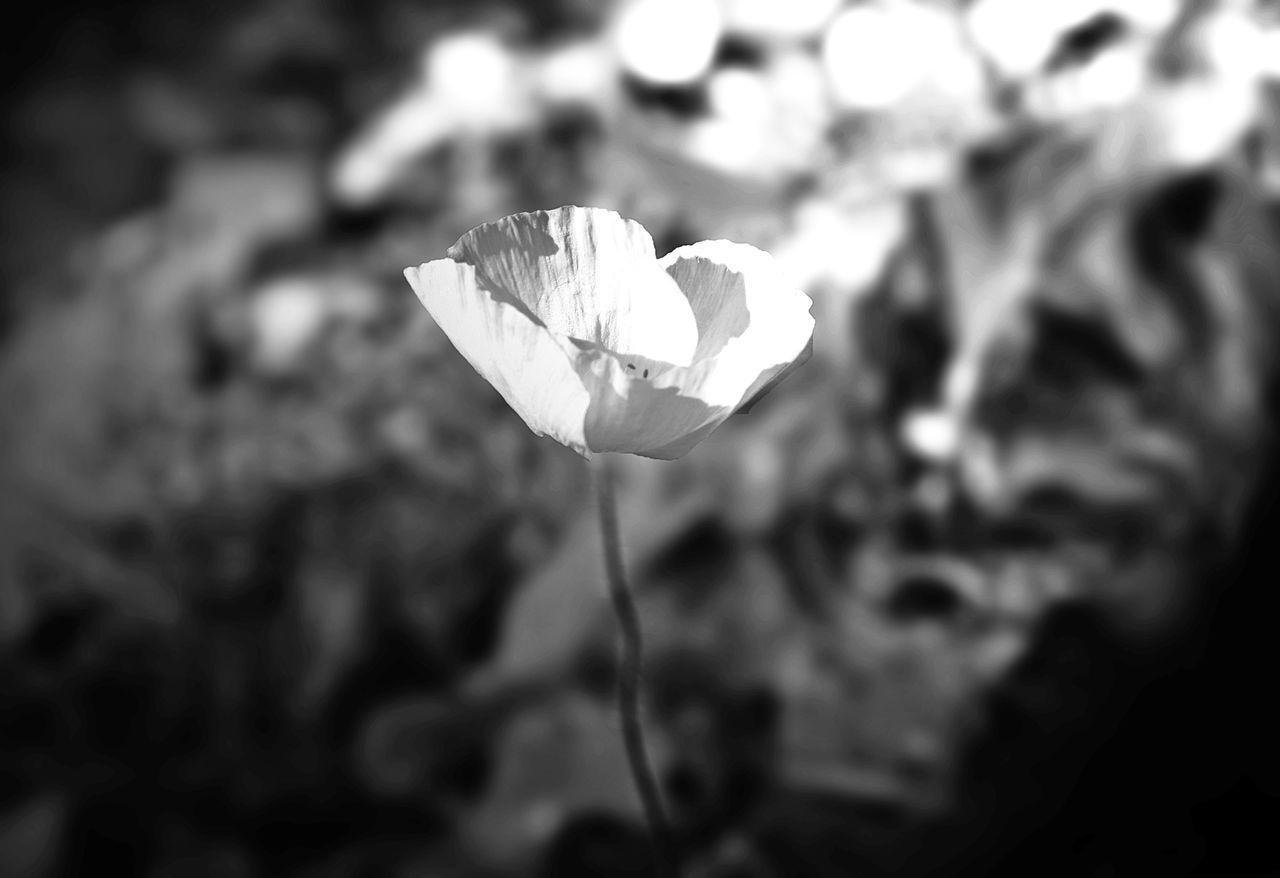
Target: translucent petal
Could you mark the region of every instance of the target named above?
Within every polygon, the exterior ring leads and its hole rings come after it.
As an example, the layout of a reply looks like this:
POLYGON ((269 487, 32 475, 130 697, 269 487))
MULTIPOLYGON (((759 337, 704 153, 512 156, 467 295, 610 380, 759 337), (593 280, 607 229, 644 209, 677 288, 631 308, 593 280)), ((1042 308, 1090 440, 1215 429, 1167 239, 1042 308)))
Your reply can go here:
POLYGON ((688 368, 666 365, 663 371, 652 372, 648 379, 626 368, 626 364, 603 352, 583 373, 592 393, 585 424, 585 440, 590 451, 633 453, 644 456, 671 459, 681 456, 732 414, 732 407, 709 405, 701 399, 683 394, 681 384, 688 368))
POLYGON ((623 356, 637 355, 680 365, 692 363, 699 331, 688 301, 656 261, 653 240, 642 226, 604 209, 565 207, 554 210, 517 214, 469 231, 447 252, 451 259, 471 264, 486 287, 512 304, 517 303, 554 333, 594 344, 623 356))
POLYGON ((778 262, 770 254, 749 245, 720 240, 701 242, 676 249, 661 260, 661 264, 688 297, 698 324, 700 339, 694 358, 696 366, 712 358, 724 360, 718 368, 705 371, 703 393, 716 404, 739 405, 743 389, 753 381, 755 375, 771 366, 794 361, 810 341, 814 327, 809 296, 790 286, 778 262), (725 365, 745 371, 738 375, 713 375, 726 372, 725 365))
POLYGON ((677 249, 661 262, 688 295, 702 335, 694 364, 688 367, 625 360, 603 354, 578 363, 592 396, 586 419, 585 440, 592 451, 618 451, 665 459, 683 456, 742 405, 753 400, 808 356, 814 325, 809 297, 783 283, 779 270, 770 255, 747 245, 714 240, 677 249))
POLYGON ((492 384, 535 434, 548 436, 581 453, 587 453, 584 425, 591 398, 575 363, 582 354, 566 339, 560 338, 530 317, 521 307, 488 289, 473 266, 445 258, 405 270, 405 276, 425 307, 453 344, 479 374, 492 384))

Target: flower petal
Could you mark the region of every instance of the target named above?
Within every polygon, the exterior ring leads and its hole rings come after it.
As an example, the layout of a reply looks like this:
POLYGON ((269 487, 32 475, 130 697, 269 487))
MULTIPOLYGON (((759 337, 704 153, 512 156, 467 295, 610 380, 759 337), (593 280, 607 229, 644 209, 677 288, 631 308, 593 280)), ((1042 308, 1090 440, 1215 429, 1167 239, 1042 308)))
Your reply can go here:
POLYGON ((714 405, 738 408, 780 372, 796 364, 811 342, 814 326, 809 296, 789 286, 774 257, 752 246, 725 241, 705 241, 673 250, 661 263, 687 294, 698 322, 701 340, 683 389, 714 405))
POLYGON ((604 354, 579 364, 593 399, 587 413, 585 436, 590 450, 624 452, 671 460, 688 452, 740 407, 753 402, 810 355, 814 324, 809 297, 787 286, 771 256, 751 246, 715 240, 677 249, 662 262, 689 296, 702 336, 694 365, 687 367, 645 363, 650 375, 628 368, 632 363, 604 354))
POLYGON ((680 365, 691 363, 698 343, 698 328, 688 300, 657 263, 652 238, 642 226, 611 211, 596 208, 564 207, 554 210, 517 214, 472 229, 447 251, 450 258, 472 265, 486 287, 519 303, 554 333, 591 343, 622 355, 637 355, 680 365))
POLYGON ((552 438, 585 455, 588 450, 583 427, 591 398, 574 363, 580 354, 568 340, 556 336, 517 306, 486 288, 473 266, 444 258, 405 270, 405 275, 421 302, 457 349, 480 375, 492 384, 534 433, 552 438))
POLYGON ((667 460, 682 456, 728 417, 734 409, 728 406, 712 406, 694 396, 684 394, 681 386, 689 371, 686 367, 666 365, 664 371, 653 373, 647 379, 627 369, 627 364, 602 351, 599 356, 587 363, 583 375, 592 397, 585 423, 585 440, 590 451, 630 453, 667 460))

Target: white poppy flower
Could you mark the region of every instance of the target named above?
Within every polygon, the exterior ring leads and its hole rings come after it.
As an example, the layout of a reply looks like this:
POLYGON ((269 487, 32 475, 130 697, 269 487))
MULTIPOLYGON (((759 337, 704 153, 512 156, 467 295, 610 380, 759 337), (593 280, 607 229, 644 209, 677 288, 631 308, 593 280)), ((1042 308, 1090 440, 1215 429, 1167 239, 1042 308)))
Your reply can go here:
POLYGON ((555 210, 518 214, 472 229, 447 251, 448 258, 406 269, 405 274, 416 294, 461 354, 489 381, 535 433, 553 438, 587 457, 594 452, 625 452, 666 460, 682 456, 733 413, 760 395, 808 357, 814 324, 807 295, 788 286, 771 256, 751 246, 723 241, 705 241, 679 248, 658 261, 652 239, 641 225, 602 208, 563 207, 555 210))

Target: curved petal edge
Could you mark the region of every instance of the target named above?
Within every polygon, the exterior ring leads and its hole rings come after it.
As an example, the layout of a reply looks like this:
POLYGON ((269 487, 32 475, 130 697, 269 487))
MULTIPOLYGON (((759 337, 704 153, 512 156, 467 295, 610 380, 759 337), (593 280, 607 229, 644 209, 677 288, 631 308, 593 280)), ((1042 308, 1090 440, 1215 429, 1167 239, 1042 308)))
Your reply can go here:
POLYGON ((570 342, 537 323, 513 304, 502 301, 481 284, 472 265, 444 259, 405 269, 405 277, 424 306, 461 355, 488 381, 536 434, 548 436, 584 455, 588 454, 585 432, 586 413, 592 399, 575 366, 577 354, 570 342))

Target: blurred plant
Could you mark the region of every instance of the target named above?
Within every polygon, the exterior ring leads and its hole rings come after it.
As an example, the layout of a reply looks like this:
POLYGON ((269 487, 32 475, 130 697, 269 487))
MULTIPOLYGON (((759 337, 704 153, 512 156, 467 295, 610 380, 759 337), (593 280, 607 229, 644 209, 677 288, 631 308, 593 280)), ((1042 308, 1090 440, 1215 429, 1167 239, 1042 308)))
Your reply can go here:
MULTIPOLYGON (((608 211, 570 207, 513 216, 473 229, 448 250, 448 258, 405 270, 406 277, 426 308, 471 365, 496 388, 530 428, 583 454, 621 452, 668 460, 682 457, 733 413, 747 406, 808 358, 814 326, 809 297, 784 285, 770 255, 747 245, 713 240, 679 248, 657 262, 652 239, 643 227, 608 211)), ((653 838, 661 874, 679 875, 681 866, 646 751, 638 707, 643 637, 625 572, 613 476, 608 464, 598 461, 593 468, 609 589, 622 632, 618 698, 627 753, 653 838)))

